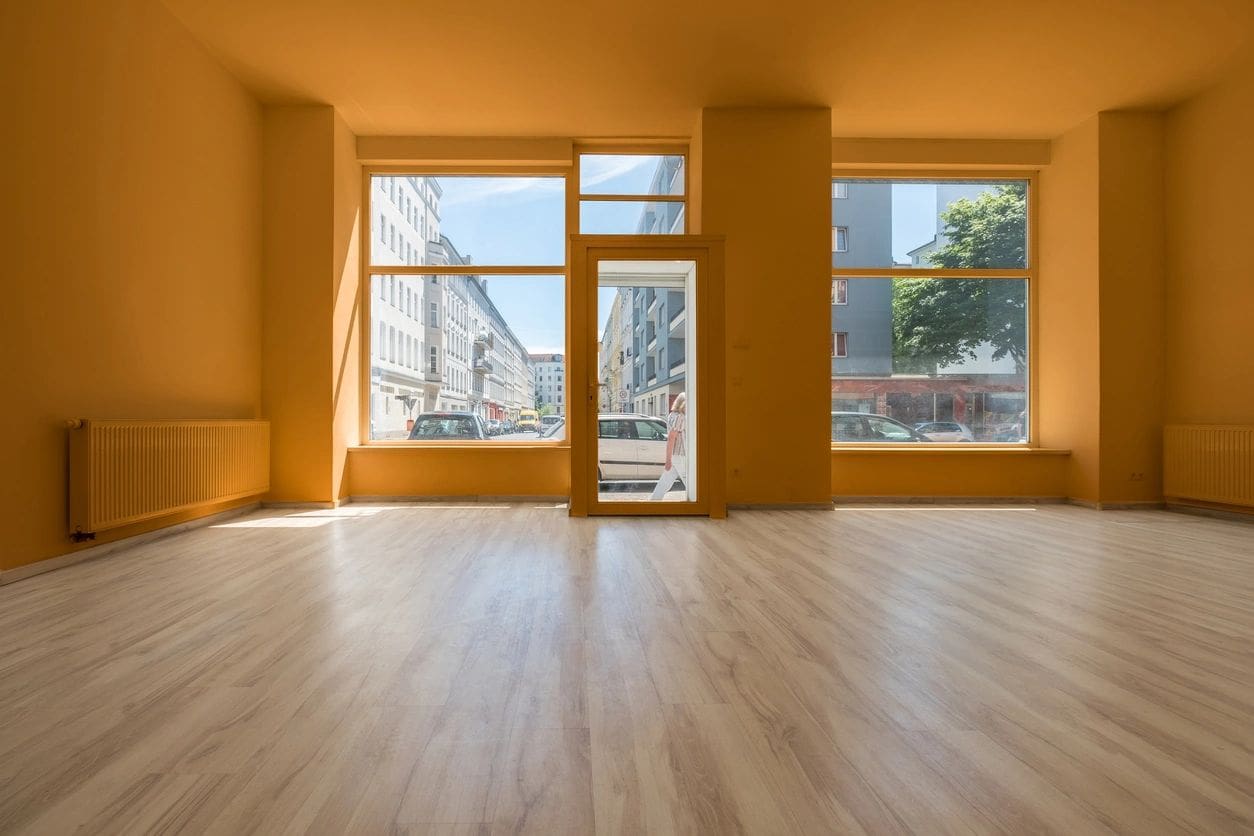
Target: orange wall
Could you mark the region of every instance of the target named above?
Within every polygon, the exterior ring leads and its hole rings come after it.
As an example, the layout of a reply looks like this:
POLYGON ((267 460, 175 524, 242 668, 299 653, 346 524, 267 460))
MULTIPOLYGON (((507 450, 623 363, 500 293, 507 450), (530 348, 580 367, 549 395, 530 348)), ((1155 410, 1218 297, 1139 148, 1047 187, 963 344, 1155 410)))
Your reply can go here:
POLYGON ((1163 118, 1160 114, 1140 112, 1108 112, 1099 114, 1099 300, 1101 333, 1100 492, 1101 503, 1152 502, 1162 499, 1162 410, 1165 382, 1165 291, 1163 118))
POLYGON ((1039 242, 1040 278, 1038 290, 1037 341, 1039 439, 1043 446, 1071 450, 1065 489, 1066 495, 1092 502, 1099 502, 1100 384, 1098 198, 1098 119, 1094 117, 1054 141, 1049 165, 1040 176, 1039 242))
POLYGON ((349 465, 349 493, 355 496, 406 497, 419 496, 566 497, 570 490, 570 449, 566 447, 485 447, 359 447, 348 451, 349 465))
POLYGON ((359 215, 362 185, 355 138, 337 113, 330 106, 273 106, 265 109, 264 252, 265 322, 263 408, 272 425, 272 502, 328 502, 346 496, 347 449, 358 442, 360 341, 359 312, 359 215))
POLYGON ((357 159, 356 138, 336 113, 333 126, 334 184, 335 190, 332 263, 332 299, 331 388, 333 422, 331 496, 339 499, 348 495, 347 468, 347 449, 359 442, 360 328, 359 305, 360 259, 359 225, 362 195, 362 169, 357 159))
POLYGON ((731 503, 805 504, 831 501, 829 378, 831 110, 824 108, 708 108, 703 111, 700 129, 701 230, 705 234, 726 235, 725 298, 726 324, 726 431, 727 501, 731 503))
MULTIPOLYGON (((62 422, 69 417, 254 418, 260 412, 260 245, 261 109, 156 0, 122 3, 8 3, 0 31, 0 74, 19 83, 7 85, 6 176, 2 228, 7 297, 0 309, 0 356, 4 357, 5 407, 0 413, 0 571, 72 551, 66 532, 66 433, 62 422)), ((100 535, 102 540, 135 533, 139 527, 100 535)))
POLYGON ((333 270, 336 226, 334 161, 336 116, 331 108, 316 106, 266 107, 265 112, 264 238, 264 269, 263 412, 272 424, 271 501, 328 501, 332 500, 332 370, 333 270))
POLYGON ((1064 498, 1069 458, 1067 451, 907 450, 840 449, 833 452, 831 458, 833 493, 836 498, 923 497, 989 497, 1064 498))
POLYGON ((1254 424, 1254 282, 1249 251, 1253 213, 1249 197, 1254 194, 1254 168, 1251 164, 1251 148, 1254 135, 1254 65, 1246 65, 1222 84, 1169 113, 1166 126, 1168 262, 1166 321, 1167 373, 1165 411, 1168 422, 1254 424))

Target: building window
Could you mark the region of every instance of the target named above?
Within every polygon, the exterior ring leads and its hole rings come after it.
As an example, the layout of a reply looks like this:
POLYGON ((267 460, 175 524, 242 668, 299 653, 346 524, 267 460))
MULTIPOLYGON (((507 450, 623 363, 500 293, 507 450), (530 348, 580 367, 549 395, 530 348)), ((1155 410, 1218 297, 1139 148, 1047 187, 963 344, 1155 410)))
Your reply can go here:
POLYGON ((848 336, 846 332, 833 332, 831 343, 831 356, 835 358, 847 358, 847 338, 848 336))
MULTIPOLYGON (((471 412, 484 419, 517 419, 521 410, 536 410, 535 387, 518 382, 534 378, 539 358, 564 350, 566 313, 565 173, 470 175, 376 175, 367 170, 366 175, 389 183, 368 191, 376 205, 364 216, 381 227, 362 238, 371 242, 366 270, 372 286, 362 291, 371 325, 367 332, 380 343, 366 354, 375 359, 368 371, 372 394, 369 421, 363 423, 363 440, 478 440, 472 423, 438 421, 430 414, 443 409, 471 412), (412 236, 411 225, 419 225, 428 236, 421 245, 412 236), (394 270, 401 265, 421 268, 399 276, 394 270), (398 209, 389 209, 380 202, 394 199, 398 209), (421 324, 418 338, 406 332, 421 324), (396 365, 379 362, 386 353, 396 365), (401 221, 399 228, 388 222, 389 217, 401 221), (471 310, 478 320, 470 328, 471 310)), ((485 443, 508 443, 510 436, 489 436, 485 443)), ((515 440, 538 443, 533 432, 515 440)))
POLYGON ((848 199, 848 183, 843 181, 833 180, 832 183, 832 199, 848 199))
POLYGON ((836 305, 844 305, 848 304, 848 280, 844 279, 833 279, 831 289, 831 304, 836 305))
POLYGON ((833 227, 833 235, 832 244, 833 252, 842 253, 848 251, 848 227, 841 226, 833 227))
POLYGON ((1013 174, 1002 178, 939 177, 928 179, 842 176, 833 184, 858 182, 858 189, 833 209, 832 305, 831 380, 832 442, 1027 444, 1031 438, 1029 329, 1031 289, 1036 274, 1028 258, 1031 180, 1013 174), (858 250, 848 250, 848 234, 858 234, 858 250))
POLYGON ((652 153, 616 153, 601 150, 578 154, 579 174, 579 232, 586 234, 682 234, 686 231, 687 169, 686 148, 660 149, 652 153))

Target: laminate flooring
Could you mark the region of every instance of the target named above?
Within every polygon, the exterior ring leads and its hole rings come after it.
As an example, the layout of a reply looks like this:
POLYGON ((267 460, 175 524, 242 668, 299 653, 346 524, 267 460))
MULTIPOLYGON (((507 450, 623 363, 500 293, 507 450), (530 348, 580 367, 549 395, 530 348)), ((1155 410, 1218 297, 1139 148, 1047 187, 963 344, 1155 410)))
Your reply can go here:
POLYGON ((728 519, 570 519, 560 506, 396 504, 301 512, 269 510, 173 536, 0 588, 0 833, 754 833, 1254 833, 1254 525, 1161 512, 1096 512, 1073 507, 857 507, 823 511, 738 511, 728 519))

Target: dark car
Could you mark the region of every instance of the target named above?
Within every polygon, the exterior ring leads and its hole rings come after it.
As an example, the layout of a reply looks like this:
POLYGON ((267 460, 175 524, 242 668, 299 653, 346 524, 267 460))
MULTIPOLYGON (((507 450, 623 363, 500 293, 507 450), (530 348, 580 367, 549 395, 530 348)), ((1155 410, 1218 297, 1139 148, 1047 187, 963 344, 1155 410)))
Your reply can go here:
POLYGON ((889 417, 872 414, 849 412, 831 412, 832 441, 870 443, 931 442, 928 437, 906 425, 889 417))
POLYGON ((430 412, 420 414, 415 420, 408 438, 412 440, 486 440, 488 436, 482 420, 477 414, 465 412, 430 412))

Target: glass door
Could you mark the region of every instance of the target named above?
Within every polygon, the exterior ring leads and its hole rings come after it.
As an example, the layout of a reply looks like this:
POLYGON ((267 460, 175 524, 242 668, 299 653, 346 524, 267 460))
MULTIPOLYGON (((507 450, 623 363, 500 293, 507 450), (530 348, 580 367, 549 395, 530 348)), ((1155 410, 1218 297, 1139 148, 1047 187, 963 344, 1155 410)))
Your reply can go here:
POLYGON ((572 468, 582 470, 582 481, 572 473, 572 493, 583 490, 583 504, 572 499, 572 513, 647 514, 722 514, 721 492, 707 485, 712 466, 709 409, 722 390, 705 354, 709 343, 707 271, 711 260, 705 248, 645 241, 635 245, 588 249, 575 265, 586 294, 586 328, 575 329, 587 336, 583 380, 586 387, 581 438, 572 437, 572 468))
POLYGON ((597 496, 598 502, 695 503, 698 497, 699 404, 688 392, 696 386, 696 264, 695 260, 598 260, 595 319, 598 373, 596 406, 597 496))

